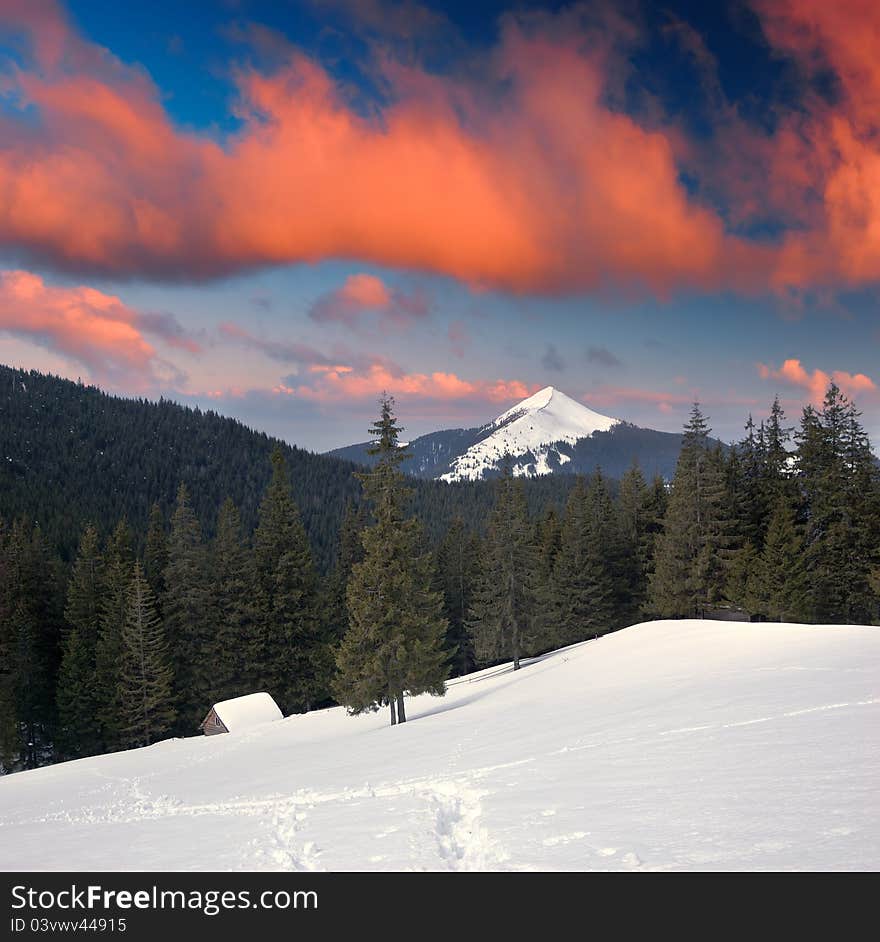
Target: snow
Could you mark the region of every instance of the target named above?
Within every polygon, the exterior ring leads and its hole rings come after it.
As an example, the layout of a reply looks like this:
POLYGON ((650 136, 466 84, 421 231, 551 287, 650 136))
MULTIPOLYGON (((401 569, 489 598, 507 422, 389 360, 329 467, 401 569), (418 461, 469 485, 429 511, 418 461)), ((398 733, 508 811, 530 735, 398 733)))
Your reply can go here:
POLYGON ((238 732, 266 722, 282 719, 283 715, 273 699, 268 693, 260 692, 224 701, 214 704, 213 708, 229 732, 238 732))
POLYGON ((506 664, 451 682, 446 698, 411 698, 408 724, 389 728, 385 712, 352 718, 339 708, 291 717, 232 735, 190 738, 0 778, 0 868, 11 870, 734 870, 749 869, 874 870, 880 866, 880 628, 700 621, 649 622, 530 661, 517 673, 506 664))
POLYGON ((534 456, 534 463, 511 461, 514 475, 540 475, 552 473, 552 468, 547 459, 550 452, 556 451, 561 463, 562 457, 552 446, 562 443, 572 444, 599 431, 607 431, 620 421, 597 413, 549 385, 512 408, 484 427, 486 435, 450 463, 451 470, 439 478, 448 481, 482 479, 487 471, 498 467, 505 457, 515 458, 529 454, 534 456))

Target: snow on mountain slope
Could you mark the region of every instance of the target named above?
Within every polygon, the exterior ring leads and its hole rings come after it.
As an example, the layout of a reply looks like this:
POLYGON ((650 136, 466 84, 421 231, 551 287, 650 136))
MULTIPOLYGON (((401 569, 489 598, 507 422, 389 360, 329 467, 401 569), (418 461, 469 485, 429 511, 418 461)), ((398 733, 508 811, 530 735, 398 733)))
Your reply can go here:
POLYGON ((168 741, 146 748, 0 778, 0 869, 141 870, 482 870, 877 869, 880 865, 880 628, 679 621, 646 623, 536 659, 515 673, 503 666, 451 682, 446 698, 415 697, 408 706, 411 723, 388 728, 385 713, 351 719, 340 708, 289 718, 236 734, 168 741))
POLYGON ((505 458, 510 458, 513 474, 530 476, 551 473, 550 456, 554 451, 556 463, 564 463, 569 457, 552 447, 561 443, 571 444, 598 431, 607 431, 620 421, 599 414, 574 400, 549 385, 518 404, 484 427, 485 436, 452 461, 448 472, 441 476, 440 480, 451 481, 482 478, 486 472, 497 468, 505 458))

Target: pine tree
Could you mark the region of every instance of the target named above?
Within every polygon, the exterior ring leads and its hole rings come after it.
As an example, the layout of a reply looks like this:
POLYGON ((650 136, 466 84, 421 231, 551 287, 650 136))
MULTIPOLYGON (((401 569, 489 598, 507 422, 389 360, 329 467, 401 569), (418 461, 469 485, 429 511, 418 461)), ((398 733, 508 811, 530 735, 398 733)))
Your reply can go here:
POLYGON ((97 530, 89 524, 83 534, 68 586, 65 619, 68 627, 62 645, 63 650, 57 695, 59 722, 57 745, 63 755, 70 757, 95 754, 101 750, 101 727, 98 716, 99 704, 95 681, 97 648, 104 602, 104 569, 97 530))
POLYGON ((168 562, 168 538, 166 530, 164 514, 159 503, 155 502, 151 507, 148 524, 144 560, 144 573, 157 600, 163 596, 165 591, 165 572, 168 562))
POLYGON ((867 436, 859 421, 859 413, 835 384, 831 382, 820 412, 809 406, 805 408, 797 438, 797 469, 807 508, 806 557, 811 579, 812 616, 818 621, 828 623, 870 622, 876 613, 876 597, 870 585, 870 574, 876 562, 878 541, 880 537, 880 514, 877 510, 878 475, 867 436))
POLYGON ((544 622, 537 619, 539 615, 535 579, 537 561, 522 479, 514 479, 508 466, 496 485, 496 501, 483 546, 479 580, 474 597, 470 624, 478 663, 494 662, 508 657, 512 659, 515 671, 519 669, 521 656, 542 646, 544 622))
POLYGON ((475 534, 467 529, 462 518, 457 516, 453 521, 438 549, 437 562, 444 599, 444 612, 449 625, 446 637, 446 648, 450 651, 451 675, 456 676, 468 673, 474 669, 475 661, 472 636, 468 627, 469 613, 474 595, 479 563, 479 542, 475 534))
POLYGON ((3 659, 0 677, 0 730, 2 734, 3 764, 6 768, 33 768, 45 761, 50 754, 56 719, 55 700, 62 619, 57 603, 60 598, 57 569, 50 555, 38 524, 32 527, 23 519, 13 524, 5 539, 4 582, 0 603, 3 619, 0 629, 0 653, 3 659))
POLYGON ((209 701, 213 703, 256 691, 259 687, 248 663, 247 652, 251 649, 259 615, 256 594, 256 574, 253 556, 244 539, 239 511, 231 499, 227 499, 219 511, 215 536, 210 546, 209 559, 211 582, 208 646, 202 655, 210 663, 210 682, 209 701))
POLYGON ((652 493, 646 483, 638 463, 634 463, 621 479, 619 494, 621 536, 625 566, 624 574, 626 590, 630 600, 630 607, 633 615, 644 611, 647 597, 648 579, 653 553, 653 529, 655 510, 653 506, 652 493))
POLYGON ((194 731, 210 705, 212 684, 211 665, 204 657, 210 646, 209 634, 210 596, 206 549, 202 539, 201 527, 192 508, 187 487, 180 483, 168 545, 168 562, 165 572, 166 589, 161 605, 174 679, 176 732, 187 733, 194 731))
POLYGON ((601 491, 589 493, 582 477, 578 477, 567 502, 562 527, 561 542, 552 577, 552 596, 549 608, 550 624, 543 640, 548 647, 557 647, 598 636, 611 628, 615 586, 604 553, 601 537, 602 529, 597 515, 604 496, 601 491))
POLYGON ((705 614, 707 608, 723 598, 732 549, 732 520, 723 453, 708 448, 709 428, 697 403, 687 423, 664 523, 664 531, 656 543, 655 566, 650 581, 650 605, 653 611, 664 617, 685 617, 705 614))
POLYGON ((104 554, 104 586, 95 656, 95 674, 94 687, 97 706, 96 714, 100 728, 102 751, 111 751, 122 745, 122 704, 119 698, 119 669, 122 652, 122 635, 126 619, 128 590, 133 562, 132 535, 126 520, 120 520, 107 543, 104 554))
POLYGON ((607 603, 603 606, 597 605, 593 636, 633 623, 639 606, 632 593, 632 587, 637 577, 627 542, 624 536, 619 508, 612 499, 608 484, 600 469, 596 468, 591 478, 587 492, 588 521, 591 532, 591 547, 597 573, 603 572, 610 591, 607 603))
POLYGON ((119 698, 122 705, 122 745, 129 747, 150 744, 169 732, 175 719, 172 690, 173 676, 162 626, 156 611, 154 596, 139 563, 135 563, 128 594, 126 616, 122 637, 122 647, 119 676, 119 698))
POLYGON ((353 566, 347 592, 349 628, 337 652, 336 696, 353 714, 389 705, 392 723, 406 721, 404 692, 443 695, 448 668, 444 643, 448 625, 444 616, 442 595, 433 588, 437 578, 431 553, 424 551, 420 523, 403 513, 410 492, 398 467, 405 454, 399 445, 400 428, 393 413, 393 398, 382 396, 380 417, 369 430, 375 439, 371 452, 378 460, 371 472, 360 476, 366 497, 372 504, 375 522, 362 532, 364 559, 353 566))
POLYGON ((286 712, 306 710, 328 694, 332 662, 326 628, 320 617, 317 577, 308 540, 292 495, 285 462, 280 450, 276 449, 272 454, 273 476, 259 509, 259 524, 254 534, 254 548, 259 596, 258 624, 255 649, 251 653, 263 682, 286 712))
POLYGON ((756 598, 758 611, 772 621, 797 622, 809 617, 810 588, 809 575, 806 570, 803 532, 797 521, 793 506, 785 495, 781 493, 769 522, 763 552, 756 568, 752 582, 752 594, 756 598))
POLYGON ((326 585, 326 616, 327 632, 333 643, 337 643, 344 637, 349 625, 346 597, 347 587, 354 565, 363 559, 362 531, 367 525, 368 517, 365 507, 350 500, 347 505, 339 535, 339 546, 335 565, 326 585))

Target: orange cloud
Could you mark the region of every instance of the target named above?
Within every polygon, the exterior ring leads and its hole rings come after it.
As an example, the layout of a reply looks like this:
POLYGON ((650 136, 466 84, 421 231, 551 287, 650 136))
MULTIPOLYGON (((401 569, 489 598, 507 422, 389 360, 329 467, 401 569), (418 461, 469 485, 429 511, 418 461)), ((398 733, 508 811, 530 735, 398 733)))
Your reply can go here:
POLYGON ((319 402, 371 399, 384 392, 411 400, 482 400, 495 403, 524 398, 537 390, 537 386, 516 381, 500 380, 490 382, 465 380, 453 373, 442 372, 424 373, 409 373, 401 371, 392 364, 377 361, 360 370, 347 366, 326 367, 321 366, 307 370, 312 376, 311 382, 297 382, 298 376, 290 376, 272 390, 277 395, 286 395, 319 402))
POLYGON ((324 295, 313 304, 308 314, 317 323, 340 323, 355 329, 361 326, 361 317, 366 312, 378 312, 380 329, 408 327, 412 322, 425 318, 429 312, 429 305, 422 291, 407 293, 399 289, 391 289, 378 277, 363 272, 348 277, 341 287, 324 295))
POLYGON ((788 205, 808 207, 800 227, 784 238, 773 280, 782 287, 824 284, 860 285, 880 280, 880 146, 877 117, 880 112, 880 62, 877 43, 880 36, 880 7, 869 0, 753 0, 768 39, 775 48, 794 59, 808 78, 823 78, 831 72, 836 80, 833 101, 816 94, 807 97, 803 113, 785 118, 778 133, 766 141, 767 163, 763 170, 767 180, 786 194, 788 205))
POLYGON ((830 373, 815 368, 811 373, 803 367, 799 359, 792 358, 784 361, 778 369, 761 363, 757 364, 758 374, 764 379, 777 379, 789 384, 803 388, 808 391, 810 403, 820 405, 832 380, 848 396, 853 397, 860 394, 877 392, 878 388, 874 381, 867 375, 860 373, 853 374, 838 370, 830 373))
POLYGON ((68 356, 87 367, 93 377, 113 383, 132 378, 142 380, 167 375, 170 368, 158 357, 155 349, 143 334, 145 324, 155 328, 156 332, 170 334, 173 342, 180 330, 176 322, 168 316, 146 316, 124 305, 120 299, 88 287, 57 287, 46 284, 41 277, 27 270, 0 271, 0 331, 38 343, 54 351, 68 356))
MULTIPOLYGON (((0 243, 67 268, 163 277, 208 276, 249 267, 341 257, 450 275, 474 286, 521 292, 577 292, 609 284, 639 284, 663 295, 682 285, 747 287, 765 284, 772 258, 766 249, 726 235, 718 214, 689 200, 668 138, 605 105, 605 59, 577 28, 564 30, 550 17, 507 18, 486 74, 473 83, 434 75, 387 59, 383 78, 393 92, 380 120, 356 112, 324 69, 294 50, 271 75, 245 69, 238 73, 240 131, 223 143, 173 127, 149 78, 76 36, 55 8, 51 49, 41 48, 46 27, 7 3, 0 14, 40 46, 28 68, 13 74, 16 96, 39 120, 4 119, 0 132, 0 243)), ((349 287, 355 293, 371 290, 363 283, 349 287)))

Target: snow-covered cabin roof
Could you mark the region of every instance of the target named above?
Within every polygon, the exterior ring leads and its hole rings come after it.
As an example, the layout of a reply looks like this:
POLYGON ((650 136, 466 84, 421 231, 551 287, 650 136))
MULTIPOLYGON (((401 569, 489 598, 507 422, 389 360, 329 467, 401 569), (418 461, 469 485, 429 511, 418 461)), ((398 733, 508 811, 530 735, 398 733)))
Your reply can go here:
POLYGON ((273 721, 283 718, 283 714, 271 696, 265 692, 260 692, 231 699, 214 704, 213 710, 229 732, 234 732, 252 727, 267 722, 273 721))

